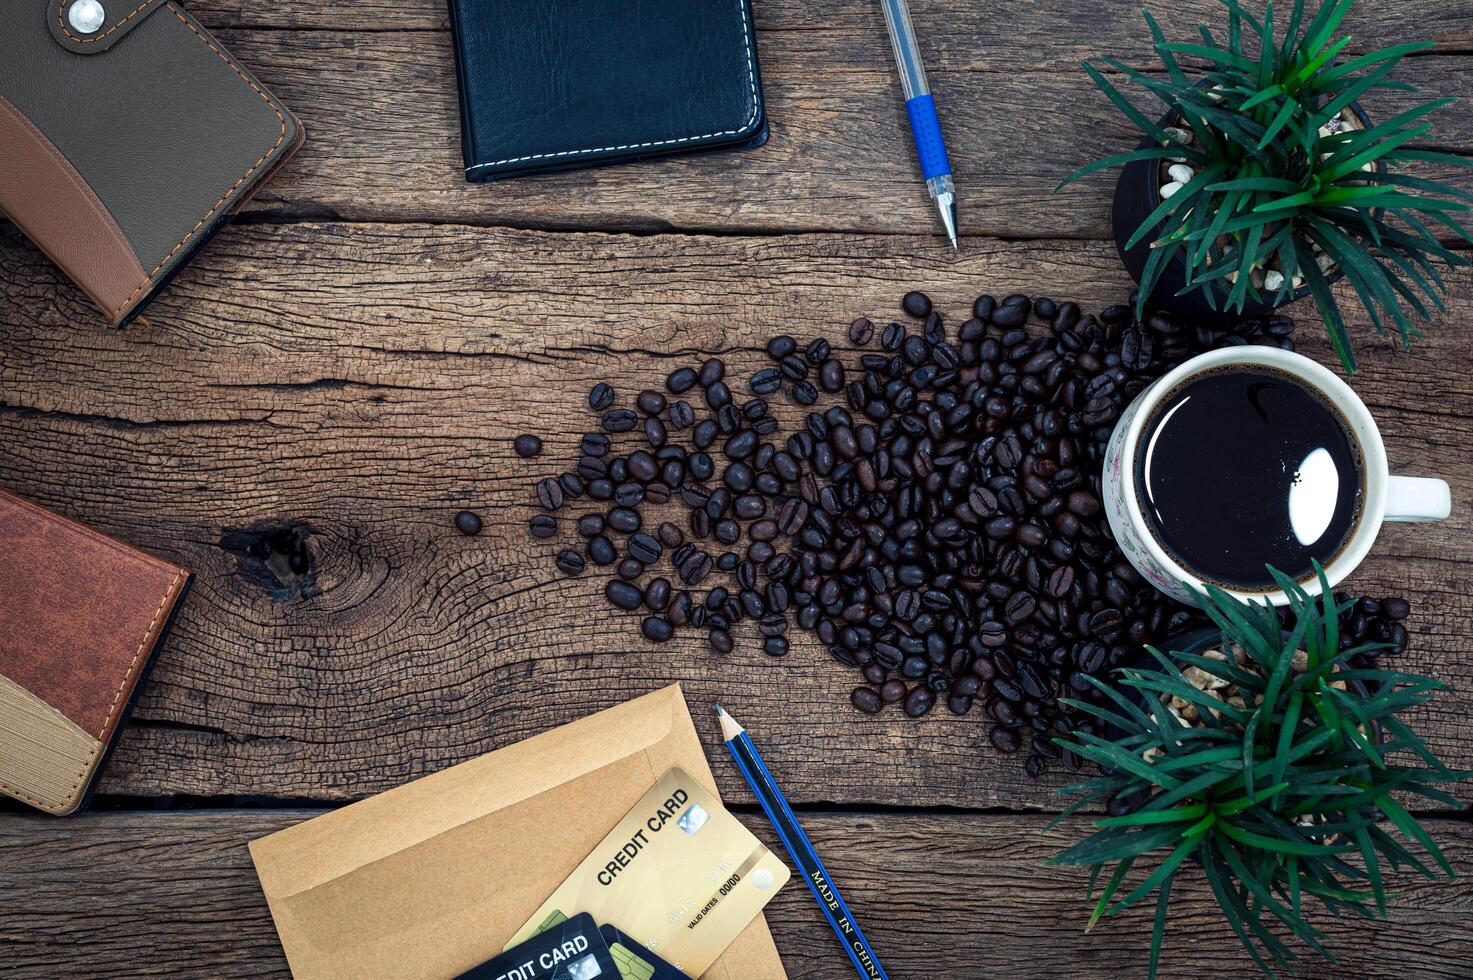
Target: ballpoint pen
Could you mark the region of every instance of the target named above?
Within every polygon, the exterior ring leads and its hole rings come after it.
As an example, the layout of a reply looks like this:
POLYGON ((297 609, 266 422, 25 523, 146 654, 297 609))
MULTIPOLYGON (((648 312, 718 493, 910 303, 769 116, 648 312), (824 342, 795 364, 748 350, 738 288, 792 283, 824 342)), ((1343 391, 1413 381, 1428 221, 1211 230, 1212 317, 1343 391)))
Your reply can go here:
POLYGON ((933 98, 930 92, 906 0, 881 0, 901 80, 911 127, 923 176, 930 196, 936 203, 943 224, 954 249, 958 249, 955 188, 933 98))

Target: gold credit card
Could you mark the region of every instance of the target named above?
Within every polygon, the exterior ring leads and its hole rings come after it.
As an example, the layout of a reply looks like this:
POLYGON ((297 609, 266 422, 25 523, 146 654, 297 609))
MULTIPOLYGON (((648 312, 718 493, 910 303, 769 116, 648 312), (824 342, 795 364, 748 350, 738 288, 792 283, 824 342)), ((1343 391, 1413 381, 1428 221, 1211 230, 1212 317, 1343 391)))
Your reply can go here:
POLYGON ((612 925, 691 977, 699 977, 790 878, 790 870, 713 797, 680 768, 673 768, 650 790, 509 941, 508 949, 567 917, 588 912, 599 922, 612 925))

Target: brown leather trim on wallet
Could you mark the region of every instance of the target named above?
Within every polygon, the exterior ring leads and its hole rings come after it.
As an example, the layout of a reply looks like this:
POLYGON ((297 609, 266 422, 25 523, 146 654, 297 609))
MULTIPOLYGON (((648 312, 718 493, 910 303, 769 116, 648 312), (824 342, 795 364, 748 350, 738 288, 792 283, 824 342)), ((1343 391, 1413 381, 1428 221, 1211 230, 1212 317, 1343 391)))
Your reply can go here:
POLYGON ((87 182, 38 128, 6 99, 0 95, 0 145, 6 149, 0 156, 0 209, 103 309, 112 310, 125 303, 146 274, 126 237, 87 182))

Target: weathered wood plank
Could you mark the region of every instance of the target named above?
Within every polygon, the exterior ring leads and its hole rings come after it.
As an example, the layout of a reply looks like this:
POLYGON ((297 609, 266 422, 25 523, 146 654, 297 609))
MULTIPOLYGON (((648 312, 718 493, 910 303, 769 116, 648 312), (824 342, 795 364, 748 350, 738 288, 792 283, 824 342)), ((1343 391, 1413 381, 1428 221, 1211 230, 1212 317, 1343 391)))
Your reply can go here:
MULTIPOLYGON (((924 0, 910 5, 927 65, 978 70, 1028 70, 1051 63, 1072 66, 1087 57, 1108 54, 1136 63, 1149 63, 1153 56, 1138 4, 1130 0, 1095 0, 1088 4, 983 0, 924 0)), ((438 0, 331 0, 310 4, 259 3, 242 0, 189 0, 187 7, 211 28, 311 29, 338 31, 449 30, 448 6, 438 0)), ((843 47, 861 53, 880 66, 891 67, 882 15, 876 5, 854 0, 755 0, 753 7, 758 33, 789 32, 810 36, 832 48, 843 47)), ((1351 11, 1342 30, 1354 38, 1347 50, 1356 52, 1423 37, 1452 52, 1473 47, 1473 27, 1463 6, 1453 0, 1420 0, 1416 4, 1361 5, 1351 11)), ((1170 38, 1195 38, 1198 23, 1222 24, 1224 10, 1212 0, 1177 0, 1148 5, 1170 38)))
MULTIPOLYGON (((743 376, 758 363, 757 347, 776 331, 837 337, 856 313, 887 317, 906 288, 923 285, 946 311, 961 315, 977 292, 1027 289, 1099 308, 1122 297, 1128 285, 1108 244, 972 242, 958 257, 926 240, 807 236, 773 239, 532 233, 444 227, 323 224, 229 228, 134 330, 108 331, 33 249, 12 239, 0 249, 0 484, 196 568, 200 579, 110 769, 103 791, 144 795, 245 793, 337 799, 362 797, 675 680, 683 680, 707 738, 713 700, 741 708, 796 800, 1056 807, 1046 790, 988 751, 981 720, 938 713, 919 722, 859 716, 846 702, 855 677, 805 637, 784 662, 766 661, 747 633, 735 655, 720 659, 694 634, 657 649, 637 638, 635 620, 604 605, 599 574, 568 581, 551 568, 552 548, 527 537, 533 479, 558 471, 591 418, 581 404, 589 384, 606 377, 628 395, 703 352, 722 352, 743 376), (311 527, 316 584, 312 595, 278 600, 258 583, 262 568, 219 546, 224 532, 276 521, 311 527), (549 433, 547 453, 530 463, 511 456, 510 436, 527 429, 549 433), (488 519, 480 538, 459 537, 449 520, 467 505, 488 519)), ((1358 387, 1387 425, 1395 469, 1446 476, 1460 505, 1449 523, 1389 529, 1355 587, 1416 598, 1416 651, 1405 660, 1456 685, 1423 724, 1451 763, 1473 767, 1470 532, 1473 528, 1473 435, 1467 424, 1473 337, 1455 327, 1473 314, 1465 280, 1451 316, 1411 356, 1366 343, 1358 387)), ((1309 329, 1304 348, 1324 361, 1329 353, 1309 329)))
MULTIPOLYGON (((325 217, 370 220, 431 220, 532 227, 660 231, 682 229, 754 232, 829 230, 929 234, 936 228, 934 210, 919 181, 905 115, 888 53, 878 59, 883 31, 865 48, 825 31, 768 32, 759 41, 773 138, 764 148, 477 185, 463 182, 454 63, 448 34, 441 32, 230 31, 221 37, 306 122, 308 144, 248 205, 250 213, 273 219, 325 217)), ((1040 70, 980 70, 938 67, 932 74, 956 171, 963 233, 1011 238, 1107 238, 1114 173, 1099 174, 1056 194, 1058 182, 1086 163, 1132 148, 1139 137, 1071 60, 1047 60, 1040 70)), ((1414 59, 1403 70, 1404 78, 1440 95, 1473 96, 1473 58, 1449 55, 1414 59)), ((1473 116, 1454 107, 1437 117, 1436 145, 1473 152, 1473 116)), ((1397 112, 1413 97, 1396 93, 1371 100, 1372 112, 1397 112)), ((1456 174, 1459 184, 1473 189, 1473 174, 1456 174)))
MULTIPOLYGON (((192 813, 112 813, 59 821, 36 817, 0 816, 0 952, 9 978, 48 978, 58 976, 285 977, 289 974, 246 850, 247 841, 310 817, 314 811, 221 811, 192 813)), ((829 815, 806 816, 806 826, 891 976, 1104 978, 1145 975, 1151 909, 1136 909, 1085 934, 1085 873, 1043 866, 1043 862, 1086 830, 1080 819, 1050 832, 1036 816, 829 815)), ((1332 968, 1305 951, 1304 977, 1388 976, 1449 979, 1465 977, 1473 954, 1473 934, 1465 927, 1473 902, 1466 872, 1473 864, 1473 829, 1465 822, 1437 820, 1428 825, 1464 877, 1449 883, 1406 877, 1387 921, 1321 918, 1340 964, 1332 968)), ((1254 968, 1226 927, 1202 878, 1188 874, 1173 888, 1173 913, 1161 976, 1250 976, 1254 968)), ((767 914, 786 968, 793 980, 832 980, 849 968, 803 885, 794 880, 776 899, 767 914)), ((746 821, 771 847, 779 846, 758 815, 746 821)))

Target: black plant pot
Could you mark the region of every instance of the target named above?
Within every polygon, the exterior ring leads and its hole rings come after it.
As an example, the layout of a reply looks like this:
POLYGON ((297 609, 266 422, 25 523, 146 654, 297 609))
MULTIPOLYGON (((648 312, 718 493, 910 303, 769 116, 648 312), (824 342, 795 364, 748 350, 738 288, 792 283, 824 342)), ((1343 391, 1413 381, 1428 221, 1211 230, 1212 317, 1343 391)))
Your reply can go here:
MULTIPOLYGON (((1126 244, 1161 202, 1159 195, 1161 159, 1134 160, 1123 168, 1115 190, 1112 213, 1112 231, 1121 258, 1134 280, 1140 284, 1151 251, 1150 243, 1154 235, 1147 236, 1133 248, 1127 249, 1126 244)), ((1149 306, 1171 312, 1191 323, 1214 325, 1267 315, 1278 307, 1311 295, 1309 286, 1302 287, 1282 304, 1247 299, 1241 312, 1225 309, 1225 293, 1219 296, 1215 310, 1200 288, 1178 296, 1187 283, 1186 262, 1178 255, 1165 265, 1149 299, 1149 306)), ((1371 128, 1372 122, 1357 102, 1349 107, 1364 127, 1371 128)), ((1159 126, 1174 125, 1178 118, 1174 111, 1160 118, 1159 126)), ((1137 149, 1151 148, 1157 144, 1148 136, 1137 149)), ((1336 269, 1328 277, 1333 284, 1343 274, 1336 269)))

